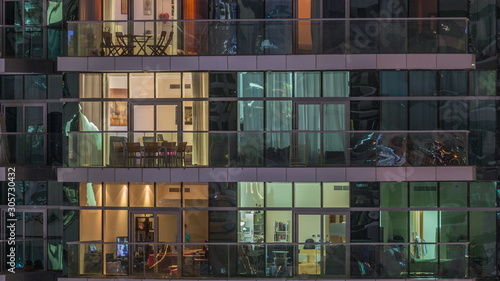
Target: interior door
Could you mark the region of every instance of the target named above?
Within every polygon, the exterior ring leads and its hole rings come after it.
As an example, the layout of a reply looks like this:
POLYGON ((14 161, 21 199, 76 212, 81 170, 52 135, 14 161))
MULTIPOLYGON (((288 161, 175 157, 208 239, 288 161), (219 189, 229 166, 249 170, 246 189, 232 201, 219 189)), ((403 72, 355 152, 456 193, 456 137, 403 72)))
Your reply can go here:
POLYGON ((145 136, 148 137, 153 137, 158 141, 163 141, 178 142, 178 136, 177 131, 182 130, 182 122, 178 121, 181 120, 181 107, 180 103, 173 103, 139 104, 131 103, 133 116, 132 131, 135 131, 133 139, 137 142, 143 142, 145 136))
POLYGON ((305 274, 310 275, 335 276, 345 276, 347 272, 348 261, 347 256, 348 249, 346 243, 348 240, 348 228, 347 213, 336 212, 327 214, 315 213, 296 213, 296 242, 299 243, 297 257, 297 275, 305 274))
POLYGON ((133 225, 131 236, 131 242, 139 243, 130 245, 130 251, 128 251, 133 258, 132 271, 139 274, 150 273, 154 273, 171 274, 177 271, 179 256, 182 252, 178 245, 170 244, 179 242, 180 235, 179 231, 180 217, 178 212, 164 212, 160 213, 131 213, 131 225, 133 225))
POLYGON ((302 102, 296 102, 294 107, 295 111, 294 129, 301 132, 292 137, 291 146, 292 156, 295 148, 298 152, 297 155, 303 163, 307 165, 322 164, 341 164, 345 163, 345 151, 347 151, 347 135, 343 132, 333 132, 336 131, 344 131, 348 126, 347 107, 346 103, 302 102), (322 133, 319 131, 327 131, 322 133))

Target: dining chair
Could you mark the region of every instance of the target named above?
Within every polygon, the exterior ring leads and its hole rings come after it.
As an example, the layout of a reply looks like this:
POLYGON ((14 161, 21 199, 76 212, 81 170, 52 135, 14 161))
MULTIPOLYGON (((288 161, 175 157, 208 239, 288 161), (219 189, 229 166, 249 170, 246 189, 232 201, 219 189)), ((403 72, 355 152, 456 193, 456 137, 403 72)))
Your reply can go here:
POLYGON ((156 142, 144 142, 144 154, 145 166, 150 166, 154 167, 157 166, 158 161, 160 158, 160 153, 158 145, 156 142))
POLYGON ((174 142, 163 141, 161 145, 161 149, 163 158, 164 166, 170 166, 174 163, 175 159, 176 151, 176 143, 174 142))
POLYGON ((140 143, 138 142, 128 142, 126 143, 127 153, 127 162, 129 166, 136 166, 137 162, 138 159, 139 161, 139 166, 142 166, 143 160, 143 156, 140 143))
POLYGON ((179 166, 184 166, 185 162, 185 154, 186 150, 187 142, 181 142, 177 147, 176 153, 175 156, 176 162, 178 165, 179 166))
POLYGON ((112 159, 111 157, 112 161, 111 165, 116 166, 123 166, 125 161, 125 157, 124 154, 125 150, 122 142, 114 142, 112 143, 113 145, 114 153, 112 159))

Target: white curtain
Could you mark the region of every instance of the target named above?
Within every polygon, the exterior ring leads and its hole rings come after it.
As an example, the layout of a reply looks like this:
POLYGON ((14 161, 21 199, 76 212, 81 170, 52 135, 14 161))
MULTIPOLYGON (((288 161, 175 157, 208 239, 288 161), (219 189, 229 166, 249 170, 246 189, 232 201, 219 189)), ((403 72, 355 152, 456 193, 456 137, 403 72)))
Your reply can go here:
MULTIPOLYGON (((192 153, 193 157, 193 164, 202 165, 208 165, 208 133, 199 133, 199 131, 208 131, 208 101, 193 101, 193 130, 198 132, 194 133, 193 140, 193 149, 192 153)), ((208 73, 192 73, 192 78, 193 98, 208 98, 208 73)))
MULTIPOLYGON (((335 72, 327 72, 323 73, 323 97, 349 97, 349 71, 337 71, 335 72)), ((346 129, 346 111, 345 104, 340 103, 336 104, 323 104, 323 130, 328 131, 342 131, 346 129)), ((324 133, 323 138, 323 148, 325 155, 327 151, 340 152, 344 152, 344 159, 347 158, 347 153, 346 140, 349 136, 342 132, 337 133, 324 133)))
POLYGON ((348 71, 337 71, 333 72, 323 72, 323 97, 349 97, 349 77, 350 75, 348 71))
MULTIPOLYGON (((292 128, 292 101, 282 101, 275 100, 266 102, 266 131, 290 131, 292 128)), ((266 74, 266 97, 292 97, 292 72, 270 72, 266 74)), ((283 148, 290 146, 290 133, 268 133, 266 137, 266 147, 283 148)))
MULTIPOLYGON (((300 162, 296 164, 314 164, 319 163, 321 146, 320 133, 307 132, 305 133, 297 133, 297 136, 292 139, 292 156, 300 159, 293 159, 300 162), (297 143, 294 143, 296 139, 297 143)), ((321 79, 320 72, 295 72, 294 91, 295 97, 321 97, 321 79)), ((308 131, 321 131, 320 104, 300 104, 297 109, 297 120, 296 129, 308 131)))

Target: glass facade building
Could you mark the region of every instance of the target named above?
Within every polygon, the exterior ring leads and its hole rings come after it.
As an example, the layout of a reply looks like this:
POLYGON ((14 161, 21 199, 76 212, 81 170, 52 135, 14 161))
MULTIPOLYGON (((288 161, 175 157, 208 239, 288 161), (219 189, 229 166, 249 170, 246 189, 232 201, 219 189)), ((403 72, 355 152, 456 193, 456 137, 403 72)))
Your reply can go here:
POLYGON ((0 0, 0 179, 1 271, 20 275, 39 274, 44 280, 141 279, 316 279, 333 280, 378 279, 500 279, 499 162, 497 40, 500 1, 432 0, 138 0, 0 0))

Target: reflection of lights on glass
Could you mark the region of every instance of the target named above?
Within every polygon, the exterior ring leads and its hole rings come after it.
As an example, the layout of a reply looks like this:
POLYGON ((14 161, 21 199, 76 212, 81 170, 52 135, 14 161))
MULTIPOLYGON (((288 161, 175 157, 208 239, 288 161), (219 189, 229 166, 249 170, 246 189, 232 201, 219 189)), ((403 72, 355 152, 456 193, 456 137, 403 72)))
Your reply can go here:
POLYGON ((124 184, 123 188, 127 188, 126 184, 125 186, 124 184))
POLYGON ((215 194, 214 198, 218 198, 217 194, 216 196, 215 194))

